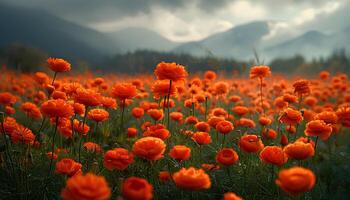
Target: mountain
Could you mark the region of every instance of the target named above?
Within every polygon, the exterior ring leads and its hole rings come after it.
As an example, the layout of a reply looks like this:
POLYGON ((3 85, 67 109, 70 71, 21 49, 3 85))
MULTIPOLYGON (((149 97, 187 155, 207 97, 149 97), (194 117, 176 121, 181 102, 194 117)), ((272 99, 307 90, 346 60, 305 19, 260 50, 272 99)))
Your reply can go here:
POLYGON ((255 48, 261 44, 263 36, 269 33, 269 27, 267 22, 259 21, 237 26, 227 31, 215 34, 197 42, 192 42, 181 45, 174 49, 175 52, 180 53, 188 53, 193 54, 199 56, 204 56, 210 54, 221 57, 232 57, 242 59, 246 59, 252 56, 255 48))
POLYGON ((114 40, 118 44, 121 51, 124 52, 134 51, 140 49, 146 50, 146 49, 150 50, 163 51, 169 51, 181 43, 173 42, 169 40, 157 33, 151 30, 144 28, 131 27, 114 32, 107 33, 107 35, 114 40))
POLYGON ((74 60, 83 59, 87 61, 94 62, 99 60, 106 55, 118 52, 116 48, 117 44, 105 35, 99 32, 93 30, 59 18, 41 10, 30 9, 26 8, 8 6, 10 5, 0 4, 0 21, 1 27, 0 48, 15 43, 19 43, 41 49, 47 52, 52 56, 63 57, 70 60, 74 60))
POLYGON ((336 46, 334 43, 332 36, 323 34, 323 33, 316 31, 309 31, 296 37, 276 45, 271 47, 268 47, 262 51, 265 57, 270 58, 291 57, 298 54, 302 55, 307 58, 316 58, 321 56, 325 56, 329 55, 333 51, 336 46))

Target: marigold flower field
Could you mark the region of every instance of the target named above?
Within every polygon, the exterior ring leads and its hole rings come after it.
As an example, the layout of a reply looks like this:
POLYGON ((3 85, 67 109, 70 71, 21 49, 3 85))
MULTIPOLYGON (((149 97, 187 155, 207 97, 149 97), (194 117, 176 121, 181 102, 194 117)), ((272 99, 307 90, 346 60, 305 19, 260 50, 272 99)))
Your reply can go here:
POLYGON ((310 77, 288 77, 275 74, 267 65, 251 66, 249 74, 231 77, 212 71, 190 74, 185 66, 175 63, 160 62, 154 69, 154 74, 141 74, 132 76, 111 74, 100 76, 89 73, 82 75, 73 75, 69 72, 73 67, 69 62, 59 58, 49 58, 46 64, 50 72, 22 73, 3 69, 0 75, 0 129, 0 182, 0 199, 37 199, 92 200, 123 199, 138 200, 161 199, 221 199, 228 200, 251 199, 349 199, 350 173, 349 165, 350 153, 350 83, 347 75, 342 73, 316 72, 310 77))

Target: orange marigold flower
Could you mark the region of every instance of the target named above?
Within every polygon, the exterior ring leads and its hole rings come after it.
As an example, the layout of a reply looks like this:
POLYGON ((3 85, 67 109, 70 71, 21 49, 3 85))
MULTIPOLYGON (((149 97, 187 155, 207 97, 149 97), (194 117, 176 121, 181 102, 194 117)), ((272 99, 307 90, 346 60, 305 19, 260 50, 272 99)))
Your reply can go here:
POLYGON ((181 170, 173 174, 173 179, 175 183, 178 187, 191 190, 195 190, 208 189, 211 187, 211 182, 208 174, 206 174, 204 170, 191 167, 187 169, 185 168, 179 169, 181 170))
POLYGON ((38 107, 34 104, 30 102, 26 102, 22 104, 20 108, 23 111, 30 117, 36 119, 40 119, 42 116, 40 111, 38 107))
POLYGON ((46 116, 52 118, 57 118, 55 117, 64 118, 70 118, 73 114, 73 107, 65 101, 61 99, 56 99, 58 100, 49 100, 45 102, 41 105, 41 113, 46 116))
POLYGON ((100 153, 101 152, 101 148, 100 145, 93 142, 85 142, 83 145, 83 146, 87 151, 92 152, 100 153))
POLYGON ((171 112, 170 114, 170 118, 175 121, 177 122, 181 122, 183 119, 183 114, 180 112, 171 112))
POLYGON ((227 166, 235 164, 238 160, 239 157, 236 151, 235 151, 231 148, 224 148, 218 152, 216 156, 216 161, 221 164, 227 166))
POLYGON ((151 116, 153 120, 154 119, 156 121, 157 121, 161 120, 164 116, 163 110, 153 109, 149 109, 147 112, 147 114, 151 116))
POLYGON ((285 102, 290 103, 294 103, 298 102, 298 97, 294 95, 290 94, 286 93, 288 94, 284 94, 283 97, 282 97, 285 102))
POLYGON ((58 99, 67 100, 68 98, 65 92, 56 90, 55 90, 51 93, 51 97, 54 99, 58 99))
POLYGON ((250 72, 250 77, 251 79, 258 78, 262 79, 263 78, 271 75, 270 67, 269 66, 259 65, 261 66, 257 66, 251 67, 250 72))
POLYGON ((320 79, 325 80, 326 80, 330 77, 330 73, 327 71, 321 71, 319 74, 320 79))
POLYGON ((211 81, 215 80, 217 76, 215 72, 213 71, 208 70, 208 71, 205 72, 204 77, 206 79, 211 81))
POLYGON ((136 128, 133 128, 131 127, 127 129, 127 136, 130 137, 136 137, 138 132, 136 128))
POLYGON ((192 139, 200 145, 204 145, 209 144, 212 142, 211 135, 210 137, 209 133, 205 132, 196 132, 192 135, 192 139))
POLYGON ((267 126, 271 124, 272 122, 273 121, 269 118, 264 116, 261 116, 259 119, 259 123, 263 126, 267 126))
POLYGON ((170 180, 171 176, 169 172, 167 171, 160 171, 159 174, 159 179, 161 182, 165 182, 169 180, 170 180))
POLYGON ((82 165, 79 163, 74 161, 74 160, 68 158, 64 158, 62 159, 56 163, 56 167, 55 172, 59 174, 66 175, 70 177, 75 175, 80 174, 82 173, 82 169, 81 171, 82 165))
POLYGON ((188 160, 191 154, 191 149, 184 145, 175 145, 169 152, 169 156, 172 158, 177 160, 180 161, 188 160))
POLYGON ((174 63, 161 62, 157 65, 155 70, 154 73, 157 77, 157 79, 162 80, 171 80, 175 82, 183 82, 186 78, 188 75, 188 74, 185 69, 184 66, 174 63))
POLYGON ((199 131, 204 132, 209 132, 210 130, 210 125, 208 123, 204 122, 199 122, 195 124, 195 128, 199 131))
POLYGON ((112 95, 116 98, 121 99, 119 100, 131 99, 137 95, 137 90, 135 86, 129 83, 118 83, 120 84, 115 84, 112 90, 112 95))
POLYGON ((280 143, 282 146, 286 146, 288 143, 288 137, 284 134, 281 135, 280 143))
POLYGON ((170 96, 176 96, 177 92, 177 88, 176 88, 175 84, 171 84, 171 89, 170 86, 170 82, 166 80, 157 80, 152 86, 152 91, 156 98, 167 96, 170 91, 170 96))
POLYGON ((280 117, 279 120, 283 123, 290 125, 292 125, 299 124, 303 119, 301 112, 293 109, 291 108, 286 108, 283 113, 280 117))
POLYGON ((232 192, 226 192, 224 195, 222 200, 243 200, 241 197, 236 194, 232 192))
POLYGON ((260 153, 260 158, 263 162, 275 165, 280 166, 287 162, 288 161, 288 157, 281 147, 275 146, 266 146, 260 153))
POLYGON ((113 169, 121 170, 125 170, 130 164, 134 162, 134 158, 133 154, 128 151, 127 149, 121 148, 115 148, 115 149, 107 151, 104 156, 104 167, 108 169, 109 170, 115 170, 113 169))
POLYGON ((122 193, 125 198, 131 200, 148 200, 152 199, 153 195, 153 187, 146 179, 135 177, 129 177, 123 182, 122 187, 122 193))
POLYGON ((227 94, 229 90, 229 86, 227 82, 220 81, 216 83, 215 82, 214 88, 215 86, 215 94, 218 95, 223 95, 227 94))
POLYGON ((17 99, 15 96, 8 92, 2 92, 4 93, 0 93, 0 104, 5 106, 8 105, 12 105, 16 103, 17 99))
POLYGON ((152 125, 148 127, 147 128, 145 132, 144 131, 143 136, 149 136, 159 138, 163 140, 164 140, 168 139, 171 135, 169 131, 170 130, 167 130, 165 126, 161 124, 155 124, 157 125, 152 125))
POLYGON ((36 72, 34 75, 34 77, 35 81, 41 85, 45 85, 49 83, 49 77, 46 73, 42 72, 36 72))
POLYGON ((78 103, 74 103, 73 106, 74 112, 75 114, 83 116, 85 113, 85 105, 83 104, 78 103))
POLYGON ((262 136, 269 139, 276 139, 277 137, 277 132, 275 130, 268 128, 269 129, 264 129, 262 132, 262 136))
POLYGON ((109 116, 109 114, 106 110, 102 109, 95 108, 97 109, 91 109, 88 113, 88 118, 94 121, 98 122, 102 122, 108 120, 109 116))
POLYGON ((219 122, 218 122, 216 126, 216 130, 220 133, 223 134, 227 134, 231 132, 234 128, 233 124, 231 122, 224 120, 219 122))
POLYGON ((117 103, 116 99, 110 97, 106 97, 102 96, 101 101, 103 107, 107 109, 109 108, 110 109, 116 109, 117 107, 117 103))
POLYGON ((15 109, 13 107, 9 106, 5 106, 5 113, 8 115, 13 115, 15 113, 15 109))
POLYGON ((293 84, 294 89, 294 93, 296 93, 300 96, 301 95, 310 94, 310 92, 309 81, 307 80, 302 79, 295 81, 293 84))
POLYGON ((247 107, 243 106, 236 106, 232 108, 232 112, 240 116, 242 116, 248 113, 249 111, 249 109, 247 107))
POLYGON ((107 200, 111 197, 111 189, 110 189, 106 180, 103 176, 98 176, 91 173, 87 173, 86 175, 79 175, 73 176, 67 180, 65 188, 62 190, 61 194, 61 198, 64 200, 81 200, 86 199, 86 200, 90 199, 107 200))
POLYGON ((57 72, 66 72, 71 70, 71 64, 63 59, 59 58, 48 58, 47 61, 49 67, 52 71, 57 72))
POLYGON ((258 137, 257 135, 243 135, 240 139, 239 143, 238 144, 240 148, 244 151, 248 153, 255 153, 263 149, 264 148, 264 144, 262 142, 258 137))
POLYGON ((132 114, 134 118, 139 119, 143 117, 144 113, 144 109, 140 107, 134 107, 132 110, 132 114))
POLYGON ((11 134, 11 139, 14 144, 15 142, 15 144, 20 142, 26 144, 33 144, 35 139, 35 135, 33 134, 31 130, 23 126, 18 126, 11 134))
POLYGON ((314 116, 314 119, 323 120, 325 123, 330 124, 337 124, 338 120, 338 117, 336 113, 331 111, 324 111, 320 113, 319 113, 314 116))
POLYGON ((284 152, 288 155, 288 157, 299 160, 303 160, 308 158, 314 156, 314 148, 312 144, 310 143, 305 143, 301 141, 297 141, 293 143, 288 145, 284 148, 284 152))
POLYGON ((336 112, 337 115, 340 123, 345 127, 350 128, 350 106, 342 106, 344 107, 340 107, 336 112))
POLYGON ((243 126, 251 128, 254 128, 256 125, 254 121, 250 119, 244 118, 240 118, 240 119, 236 121, 236 126, 243 126))
POLYGON ((87 135, 90 129, 90 127, 86 124, 83 123, 83 122, 76 119, 74 119, 73 123, 73 127, 74 131, 83 135, 87 135))
POLYGON ((198 120, 195 116, 189 116, 185 119, 185 123, 188 124, 195 124, 199 121, 198 120))
POLYGON ((226 120, 222 117, 213 116, 209 118, 207 122, 211 127, 216 128, 216 125, 221 121, 226 120))
POLYGON ((215 164, 213 164, 203 163, 202 165, 201 163, 201 168, 202 168, 208 171, 211 171, 220 169, 220 166, 215 164))
POLYGON ((318 136, 323 140, 327 140, 330 136, 332 132, 332 128, 331 126, 326 124, 323 120, 313 120, 309 122, 306 125, 305 131, 304 131, 306 136, 318 136))
POLYGON ((142 158, 150 160, 158 160, 162 158, 166 147, 166 144, 161 139, 154 137, 143 137, 145 138, 138 139, 134 144, 132 148, 132 152, 136 155, 142 158))
POLYGON ((295 195, 303 193, 311 190, 314 186, 316 181, 316 177, 312 171, 308 169, 300 167, 291 167, 293 168, 285 169, 281 170, 278 174, 278 178, 276 179, 276 183, 280 188, 286 192, 291 195, 295 195))
POLYGON ((75 102, 83 104, 86 106, 98 106, 101 104, 101 100, 102 96, 98 93, 93 90, 89 89, 88 89, 81 88, 77 89, 75 94, 74 97, 75 102))

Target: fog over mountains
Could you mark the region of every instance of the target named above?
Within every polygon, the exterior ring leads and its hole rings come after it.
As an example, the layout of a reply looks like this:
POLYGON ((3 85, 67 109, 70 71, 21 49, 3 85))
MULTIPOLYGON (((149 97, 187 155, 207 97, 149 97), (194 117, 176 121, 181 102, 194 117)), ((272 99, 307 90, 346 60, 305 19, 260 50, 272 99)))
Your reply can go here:
POLYGON ((279 22, 263 21, 257 21, 236 26, 229 30, 211 35, 199 41, 181 43, 173 42, 157 33, 148 29, 135 27, 107 33, 103 33, 68 21, 60 18, 41 10, 32 9, 10 6, 0 3, 0 19, 1 27, 0 48, 15 43, 20 43, 31 46, 36 47, 48 52, 51 56, 59 56, 74 59, 96 60, 119 53, 124 53, 141 49, 191 54, 197 56, 212 56, 242 60, 252 59, 254 56, 254 49, 258 52, 259 56, 266 61, 272 60, 274 58, 289 57, 300 54, 309 59, 322 56, 326 56, 338 49, 349 49, 350 35, 350 27, 328 35, 318 31, 309 31, 293 37, 289 36, 274 38, 273 33, 274 27, 279 22))

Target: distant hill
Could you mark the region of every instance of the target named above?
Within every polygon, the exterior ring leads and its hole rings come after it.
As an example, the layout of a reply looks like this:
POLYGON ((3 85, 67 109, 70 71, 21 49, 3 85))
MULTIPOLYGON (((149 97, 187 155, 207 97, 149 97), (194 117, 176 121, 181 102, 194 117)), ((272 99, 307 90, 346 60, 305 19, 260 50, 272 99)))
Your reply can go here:
POLYGON ((68 59, 84 59, 88 61, 94 62, 109 54, 113 54, 119 52, 114 41, 103 34, 88 28, 63 20, 41 10, 34 10, 25 8, 8 6, 4 4, 0 4, 0 21, 1 27, 0 48, 14 43, 18 43, 42 49, 47 52, 52 56, 64 57, 68 59))
POLYGON ((172 42, 159 34, 151 30, 144 28, 137 28, 129 28, 123 29, 119 31, 107 33, 107 35, 115 41, 119 46, 118 46, 121 52, 127 52, 134 51, 140 49, 144 49, 160 51, 170 51, 181 43, 172 42))

